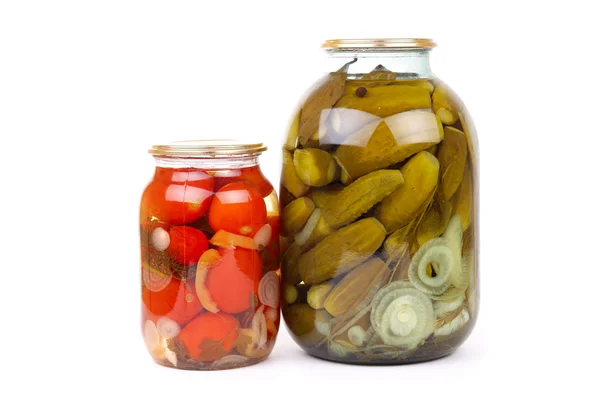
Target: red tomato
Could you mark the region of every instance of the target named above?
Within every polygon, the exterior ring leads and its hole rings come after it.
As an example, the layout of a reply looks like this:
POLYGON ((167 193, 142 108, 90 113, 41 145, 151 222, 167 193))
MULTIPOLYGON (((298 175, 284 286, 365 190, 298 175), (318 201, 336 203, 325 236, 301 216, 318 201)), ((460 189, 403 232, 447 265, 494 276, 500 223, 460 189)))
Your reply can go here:
POLYGON ((153 292, 143 286, 142 293, 143 302, 148 311, 154 316, 154 321, 162 316, 166 316, 172 319, 181 325, 185 324, 201 312, 203 308, 195 292, 195 285, 193 279, 186 283, 173 278, 166 288, 158 292, 153 292))
POLYGON ((263 174, 258 166, 248 167, 250 168, 218 171, 214 173, 215 183, 215 191, 232 182, 245 182, 255 187, 260 193, 263 198, 271 194, 273 190, 273 187, 263 174))
POLYGON ((200 315, 183 328, 179 334, 179 338, 187 350, 188 356, 194 359, 199 359, 205 361, 209 361, 217 359, 230 351, 233 347, 238 335, 238 321, 233 317, 223 313, 205 313, 200 315))
POLYGON ((214 175, 214 191, 217 192, 221 188, 226 185, 233 182, 241 181, 242 172, 238 169, 233 169, 231 170, 221 170, 214 172, 213 177, 214 175))
POLYGON ((254 185, 258 190, 263 198, 269 196, 273 191, 273 187, 263 174, 259 167, 255 166, 256 167, 246 168, 241 170, 241 180, 248 181, 254 185))
POLYGON ((257 293, 258 286, 262 272, 262 265, 258 252, 254 250, 239 248, 234 249, 218 248, 222 258, 209 270, 206 283, 206 286, 212 298, 216 303, 220 310, 229 313, 238 313, 248 309, 251 305, 252 296, 257 293))
POLYGON ((215 195, 211 204, 209 215, 209 223, 211 227, 215 232, 221 229, 232 233, 253 236, 259 228, 265 224, 267 219, 266 205, 259 191, 250 184, 242 182, 233 182, 222 187, 215 195))
POLYGON ((157 219, 166 224, 180 225, 192 222, 203 216, 208 209, 213 194, 214 180, 212 176, 200 170, 188 171, 190 169, 166 169, 158 167, 154 181, 149 184, 143 193, 141 205, 142 216, 147 216, 157 219))
POLYGON ((208 239, 202 231, 188 226, 176 226, 169 229, 170 242, 166 251, 172 259, 182 265, 187 266, 197 263, 200 257, 209 247, 208 239))

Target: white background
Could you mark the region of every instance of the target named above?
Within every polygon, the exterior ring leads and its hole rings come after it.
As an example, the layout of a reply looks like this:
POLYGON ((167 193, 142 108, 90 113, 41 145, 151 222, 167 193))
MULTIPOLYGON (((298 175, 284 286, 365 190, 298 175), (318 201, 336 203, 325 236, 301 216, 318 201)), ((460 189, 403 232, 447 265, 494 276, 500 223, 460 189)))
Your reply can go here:
POLYGON ((598 288, 600 281, 598 167, 600 92, 597 50, 600 31, 593 1, 413 1, 409 0, 331 1, 36 1, 0 1, 0 284, 1 399, 172 399, 209 400, 492 399, 498 397, 520 399, 556 395, 573 399, 598 399, 598 288), (392 367, 358 367, 323 362, 304 355, 283 329, 271 359, 251 368, 220 372, 183 372, 155 366, 145 351, 139 328, 138 199, 154 168, 146 149, 154 143, 204 137, 259 137, 272 148, 261 158, 266 175, 278 185, 279 148, 291 113, 304 90, 325 72, 320 42, 337 37, 432 37, 440 44, 432 56, 432 69, 458 92, 471 111, 481 138, 481 314, 472 336, 453 356, 432 363, 392 367))

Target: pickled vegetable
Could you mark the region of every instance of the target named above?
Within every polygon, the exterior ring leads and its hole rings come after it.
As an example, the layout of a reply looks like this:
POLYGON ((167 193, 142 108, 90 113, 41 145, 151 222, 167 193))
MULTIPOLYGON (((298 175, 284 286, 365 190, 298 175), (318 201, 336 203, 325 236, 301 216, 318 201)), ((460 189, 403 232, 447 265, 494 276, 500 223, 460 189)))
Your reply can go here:
POLYGON ((344 276, 342 280, 336 284, 332 291, 328 295, 324 303, 325 309, 333 316, 340 316, 360 303, 368 293, 372 285, 381 279, 387 273, 388 269, 382 260, 378 258, 373 258, 357 267, 344 276))
POLYGON ((297 263, 299 273, 302 280, 308 284, 316 284, 343 274, 372 256, 384 241, 386 233, 380 222, 373 218, 365 218, 341 229, 326 237, 313 248, 300 256, 297 263))
POLYGON ((298 149, 294 152, 293 161, 296 172, 301 181, 307 185, 319 187, 328 184, 333 181, 336 176, 338 167, 337 164, 329 153, 324 150, 313 148, 307 149, 298 149))
POLYGON ((389 117, 382 121, 369 124, 347 138, 336 150, 334 156, 342 169, 350 179, 355 179, 373 171, 391 166, 419 152, 439 143, 443 138, 443 128, 438 117, 426 110, 412 110, 389 117))
POLYGON ((381 117, 386 117, 407 111, 421 109, 431 109, 431 99, 427 91, 417 87, 405 86, 392 85, 388 86, 380 86, 367 89, 361 97, 356 92, 342 96, 335 105, 335 108, 355 109, 381 117))
POLYGON ((374 329, 385 344, 405 347, 409 350, 416 347, 434 331, 434 316, 433 305, 430 299, 424 294, 402 282, 395 282, 380 290, 373 301, 371 316, 371 321, 374 329))
POLYGON ((342 190, 338 192, 320 195, 313 195, 321 211, 323 218, 330 228, 337 228, 348 224, 354 221, 382 200, 404 184, 404 180, 400 171, 396 170, 380 170, 375 172, 367 174, 350 184, 342 190))
POLYGON ((310 188, 310 186, 304 183, 298 176, 294 165, 293 158, 292 154, 285 149, 283 152, 283 161, 281 181, 283 186, 295 197, 298 198, 304 195, 310 188))
POLYGON ((290 284, 295 284, 301 281, 297 266, 298 260, 301 254, 302 250, 300 246, 295 242, 291 244, 283 255, 282 262, 282 269, 283 273, 284 281, 290 284))
POLYGON ((307 301, 310 306, 315 309, 320 309, 324 308, 325 301, 329 294, 333 288, 334 284, 330 282, 327 282, 316 285, 314 285, 308 290, 307 297, 307 301))
POLYGON ((285 236, 293 235, 303 227, 315 208, 314 202, 310 198, 302 197, 293 201, 283 208, 283 215, 284 217, 282 227, 282 234, 285 236))
POLYGON ((405 181, 404 185, 383 200, 376 211, 376 216, 386 228, 389 233, 400 228, 407 224, 418 215, 437 188, 440 167, 437 159, 428 152, 422 151, 413 157, 400 169, 405 181))
POLYGON ((296 336, 305 344, 311 346, 316 344, 323 339, 325 335, 318 329, 326 324, 331 317, 324 309, 317 310, 306 304, 293 304, 286 308, 283 315, 292 334, 296 336))
POLYGON ((293 123, 285 148, 282 196, 286 201, 282 225, 282 241, 287 248, 282 265, 282 279, 285 284, 284 318, 297 342, 313 355, 337 361, 368 364, 412 362, 436 358, 450 353, 467 335, 476 315, 477 299, 476 205, 477 165, 474 131, 469 115, 451 90, 438 80, 410 79, 378 64, 372 71, 348 76, 342 86, 328 77, 329 93, 319 93, 321 105, 313 104, 307 108, 320 109, 319 120, 304 139, 295 140, 293 123), (294 175, 286 169, 285 162, 294 166, 294 175))
POLYGON ((458 110, 456 106, 452 100, 449 92, 449 88, 443 84, 439 84, 435 89, 432 95, 432 106, 434 111, 440 118, 443 124, 447 125, 451 125, 455 123, 458 119, 458 110))
POLYGON ((301 246, 303 250, 309 249, 328 235, 332 234, 334 231, 325 221, 321 214, 321 210, 316 208, 302 231, 295 235, 295 240, 297 244, 301 246))

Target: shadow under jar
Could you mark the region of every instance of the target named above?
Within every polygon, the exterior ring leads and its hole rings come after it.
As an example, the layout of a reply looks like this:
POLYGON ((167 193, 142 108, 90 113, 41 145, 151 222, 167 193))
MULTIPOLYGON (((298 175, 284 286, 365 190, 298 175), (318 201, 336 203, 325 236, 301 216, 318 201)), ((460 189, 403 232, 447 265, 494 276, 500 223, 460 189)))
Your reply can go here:
POLYGON ((280 275, 279 264, 279 212, 276 192, 260 170, 258 157, 266 148, 259 144, 242 144, 231 141, 191 141, 153 147, 150 151, 156 162, 155 176, 143 192, 140 210, 141 253, 142 327, 145 343, 153 359, 159 364, 182 369, 209 370, 249 366, 264 359, 272 352, 279 326, 280 275))
POLYGON ((379 39, 375 40, 331 40, 324 44, 331 67, 330 72, 308 92, 293 121, 284 145, 280 195, 282 212, 282 276, 284 288, 283 316, 295 341, 311 355, 334 361, 361 364, 399 364, 431 360, 450 354, 467 338, 473 328, 478 312, 478 168, 476 133, 470 117, 461 101, 448 86, 434 76, 429 67, 429 52, 436 45, 428 39, 379 39))

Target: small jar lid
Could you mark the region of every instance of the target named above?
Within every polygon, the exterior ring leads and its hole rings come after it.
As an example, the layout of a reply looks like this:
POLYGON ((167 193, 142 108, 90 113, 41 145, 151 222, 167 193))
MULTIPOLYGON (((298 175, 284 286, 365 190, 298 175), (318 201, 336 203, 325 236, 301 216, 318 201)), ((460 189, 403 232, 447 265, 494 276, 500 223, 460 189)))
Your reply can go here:
POLYGON ((398 49, 430 49, 436 47, 436 43, 432 39, 422 38, 378 38, 364 39, 336 39, 326 40, 321 47, 328 50, 341 49, 371 49, 375 48, 398 49))
POLYGON ((263 143, 246 143, 235 140, 223 139, 225 140, 200 140, 178 141, 163 145, 155 145, 147 152, 155 156, 174 157, 222 157, 252 155, 257 155, 267 150, 263 143))

